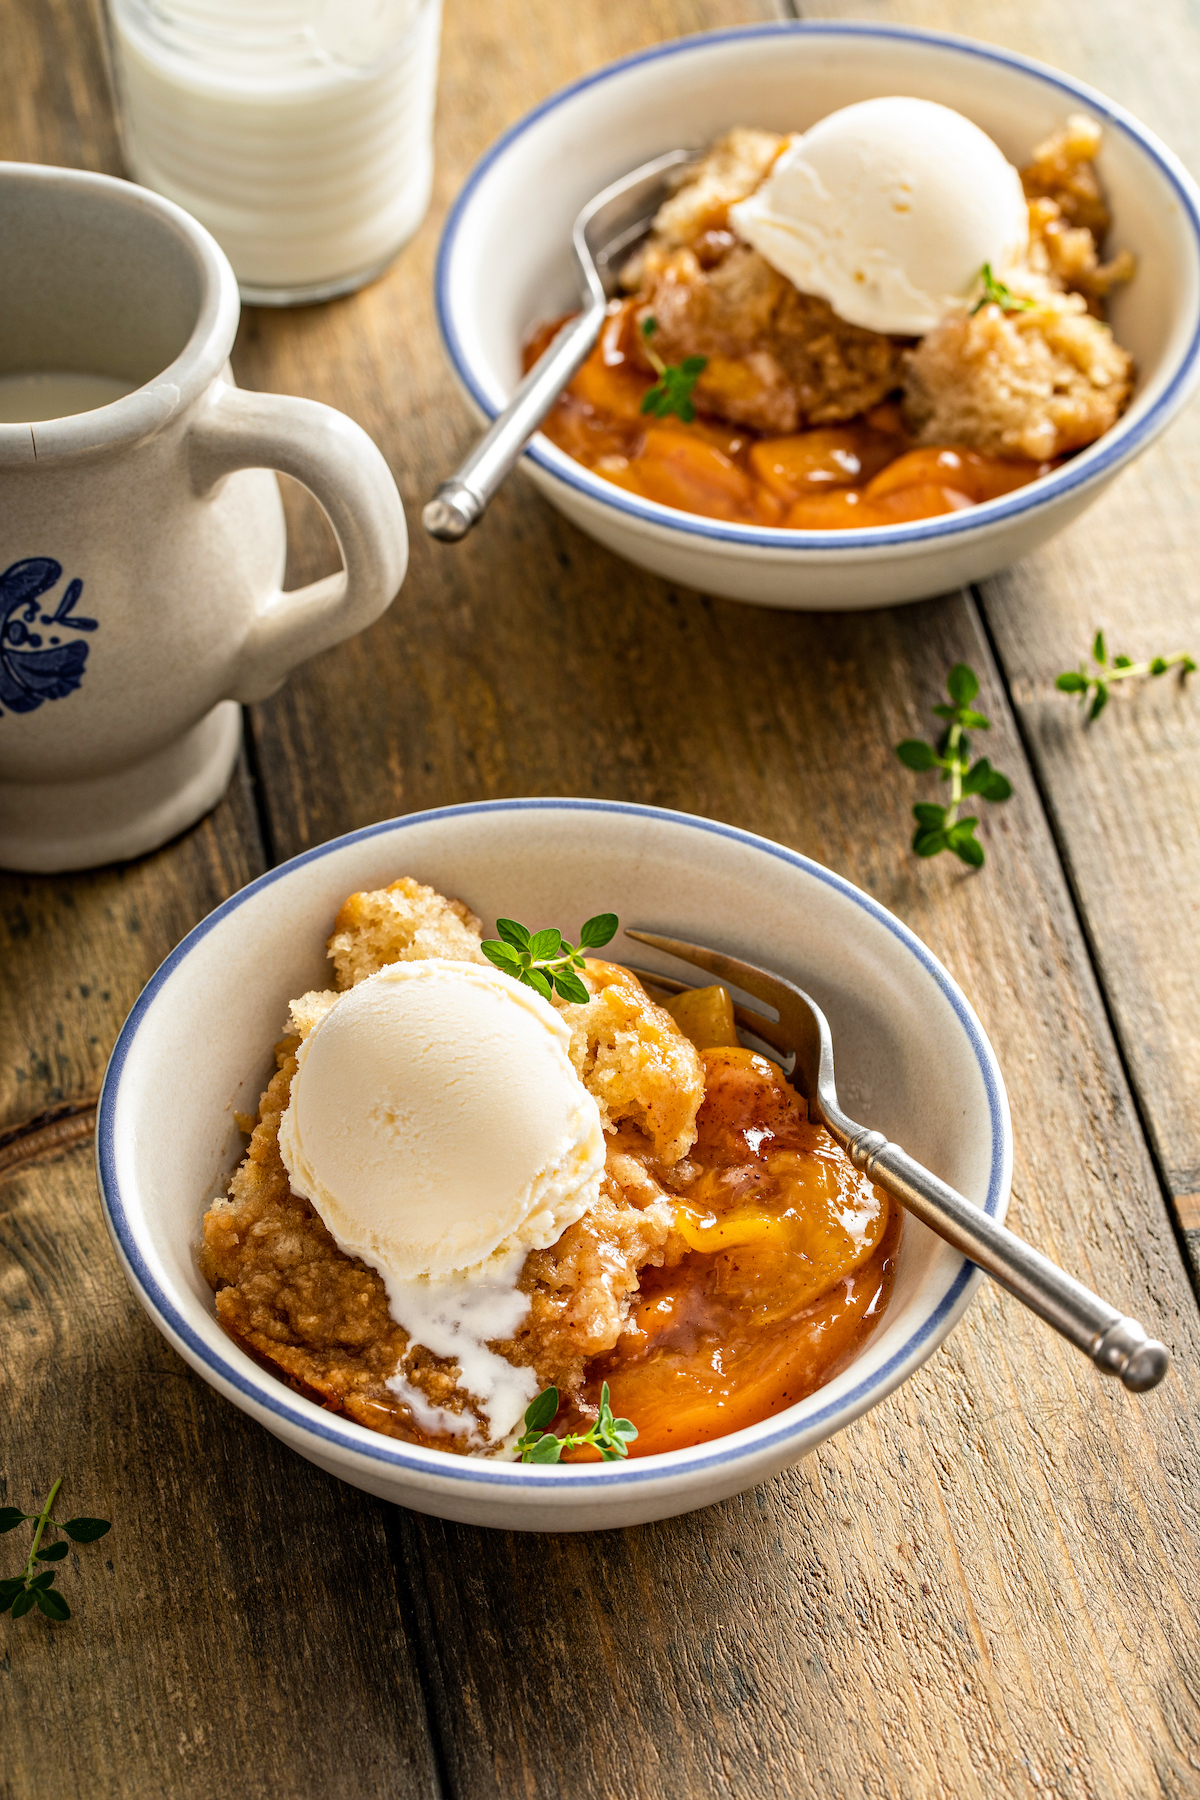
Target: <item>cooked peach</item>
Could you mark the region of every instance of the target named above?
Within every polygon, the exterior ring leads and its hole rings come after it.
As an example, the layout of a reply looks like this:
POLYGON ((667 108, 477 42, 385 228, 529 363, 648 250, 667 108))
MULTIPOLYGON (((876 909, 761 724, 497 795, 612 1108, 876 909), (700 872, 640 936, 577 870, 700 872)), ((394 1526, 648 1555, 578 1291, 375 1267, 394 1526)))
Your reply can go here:
POLYGON ((983 454, 961 446, 930 446, 908 451, 884 468, 867 484, 866 497, 872 500, 899 490, 931 485, 950 488, 976 503, 1010 492, 1047 472, 1051 464, 1003 459, 983 454))
POLYGON ((784 502, 794 502, 813 490, 843 487, 870 480, 896 452, 895 439, 857 426, 816 428, 789 436, 761 440, 751 447, 748 460, 753 474, 784 502))
POLYGON ((681 432, 653 427, 648 431, 635 469, 645 495, 664 504, 717 517, 736 519, 744 517, 753 507, 754 485, 742 469, 715 446, 681 432))

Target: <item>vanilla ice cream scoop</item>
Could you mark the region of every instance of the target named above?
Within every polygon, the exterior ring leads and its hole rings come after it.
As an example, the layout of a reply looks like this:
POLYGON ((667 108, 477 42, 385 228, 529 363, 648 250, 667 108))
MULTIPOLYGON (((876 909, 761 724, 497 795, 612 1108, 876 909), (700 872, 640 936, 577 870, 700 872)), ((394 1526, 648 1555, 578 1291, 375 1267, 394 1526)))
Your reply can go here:
POLYGON ((1028 210, 1019 175, 990 137, 955 110, 916 98, 890 97, 863 101, 830 114, 786 148, 759 189, 729 210, 733 229, 802 292, 823 297, 846 322, 887 334, 921 336, 971 296, 985 262, 999 275, 1023 259, 1028 245, 1028 210))
POLYGON ((606 1147, 597 1106, 568 1059, 569 1029, 557 1011, 537 993, 491 967, 437 958, 388 966, 342 995, 304 1040, 278 1139, 293 1190, 310 1200, 342 1249, 376 1267, 390 1285, 472 1269, 497 1253, 546 1247, 597 1200, 606 1147))

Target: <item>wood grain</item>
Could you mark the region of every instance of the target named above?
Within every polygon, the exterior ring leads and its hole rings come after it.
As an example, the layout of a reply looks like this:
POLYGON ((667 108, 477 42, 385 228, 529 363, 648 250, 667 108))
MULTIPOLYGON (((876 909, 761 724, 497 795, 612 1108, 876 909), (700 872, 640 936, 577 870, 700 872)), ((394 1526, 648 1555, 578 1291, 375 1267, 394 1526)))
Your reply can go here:
MULTIPOLYGON (((65 1626, 48 1628, 39 1616, 0 1622, 0 1792, 9 1797, 204 1795, 254 1800, 313 1795, 339 1800, 400 1800, 439 1793, 416 1672, 418 1655, 391 1566, 383 1507, 297 1458, 200 1382, 139 1312, 112 1253, 97 1207, 90 1149, 83 1147, 0 1180, 0 1325, 4 1346, 0 1433, 5 1452, 0 1501, 34 1512, 59 1474, 68 1511, 108 1517, 115 1527, 100 1543, 71 1551, 57 1582, 74 1614, 65 1626)), ((4 1539, 6 1574, 16 1571, 24 1555, 25 1528, 4 1539)))
MULTIPOLYGON (((101 1232, 85 1151, 44 1135, 40 1155, 0 1175, 5 1501, 23 1501, 66 1466, 73 1502, 117 1519, 110 1552, 74 1555, 62 1583, 78 1612, 68 1628, 0 1620, 0 1791, 5 1799, 251 1795, 660 1796, 1134 1797, 1194 1793, 1200 1764, 1200 1557, 1197 1504, 1200 1323, 1137 1117, 1154 1096, 1128 1044, 1120 985, 1084 935, 1050 827, 1066 854, 1094 948, 1102 913, 1056 799, 1068 780, 1034 731, 997 587, 983 596, 1001 669, 969 595, 863 618, 783 617, 674 591, 601 552, 514 480, 477 536, 455 551, 419 540, 400 601, 368 635, 313 662, 252 717, 268 856, 283 856, 353 825, 431 804, 516 793, 595 793, 684 807, 767 833, 845 872, 911 923, 960 979, 998 1049, 1012 1104, 1018 1151, 1012 1217, 1018 1228, 1168 1337, 1178 1361, 1169 1384, 1140 1402, 1122 1394, 990 1288, 942 1352, 894 1397, 791 1473, 720 1507, 650 1528, 575 1538, 492 1535, 419 1518, 327 1481, 215 1397, 138 1317, 101 1232), (961 656, 982 674, 995 763, 1013 776, 1017 797, 987 820, 985 871, 915 863, 903 848, 919 783, 893 760, 891 744, 925 730, 947 666, 961 656), (1137 1087, 1129 1083, 1105 1007, 1111 1006, 1137 1087), (45 1699, 67 1691, 70 1730, 45 1699)), ((439 217, 478 150, 548 89, 654 37, 761 14, 742 0, 615 0, 565 9, 546 0, 452 0, 447 12, 435 211, 388 278, 350 300, 289 315, 248 314, 238 348, 239 380, 331 400, 380 441, 414 510, 470 438, 434 332, 428 285, 439 217)), ((37 887, 37 928, 11 942, 4 1038, 57 1045, 64 1081, 39 1078, 38 1109, 85 1097, 135 985, 168 942, 261 856, 244 790, 209 825, 132 870, 37 887), (64 966, 115 979, 99 1014, 60 998, 64 966), (144 930, 127 930, 127 892, 144 930)), ((51 93, 49 118, 26 107, 22 130, 106 167, 94 55, 67 0, 34 19, 8 2, 24 70, 51 93)), ((1200 47, 1181 13, 1169 61, 1151 23, 1132 46, 1119 0, 1094 0, 1086 15, 1103 59, 1136 63, 1146 84, 1200 47)), ((1006 606, 1072 621, 1078 532, 1006 606)), ((1052 27, 1031 0, 1001 0, 987 30, 1035 52, 1052 27)), ((292 498, 296 578, 328 567, 329 540, 309 504, 292 498)), ((1182 567, 1189 535, 1181 487, 1158 501, 1182 567)), ((1041 682, 1060 649, 1026 623, 1041 682)), ((1084 57, 1084 9, 1061 8, 1084 57)), ((1141 964, 1161 1009, 1164 962, 1141 964)), ((12 1078, 0 1119, 24 1120, 12 1078)), ((879 5, 857 16, 916 17, 918 9, 879 5)))
POLYGON ((185 837, 134 863, 75 876, 40 877, 0 874, 0 1138, 37 1128, 64 1111, 95 1101, 112 1042, 141 987, 180 938, 214 906, 263 869, 249 780, 243 766, 218 809, 185 837))

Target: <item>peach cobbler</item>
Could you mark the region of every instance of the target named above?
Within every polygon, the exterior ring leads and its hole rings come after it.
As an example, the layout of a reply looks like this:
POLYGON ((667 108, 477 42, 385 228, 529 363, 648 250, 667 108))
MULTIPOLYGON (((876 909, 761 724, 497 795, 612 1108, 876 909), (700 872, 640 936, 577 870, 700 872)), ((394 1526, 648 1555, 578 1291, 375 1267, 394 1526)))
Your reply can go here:
MULTIPOLYGON (((251 1141, 227 1191, 204 1215, 201 1265, 223 1326, 239 1345, 304 1396, 386 1435, 463 1454, 518 1455, 522 1416, 575 1440, 614 1415, 635 1457, 701 1443, 777 1413, 821 1385, 855 1357, 887 1306, 900 1232, 899 1210, 844 1156, 772 1060, 739 1044, 729 994, 716 986, 657 1001, 630 971, 586 952, 617 929, 612 914, 585 925, 580 949, 503 920, 485 955, 480 923, 467 906, 407 877, 345 900, 328 943, 336 985, 295 999, 256 1118, 240 1120, 251 1141)), ((568 1457, 595 1457, 594 1436, 568 1457)))
MULTIPOLYGON (((650 235, 627 264, 598 344, 542 426, 553 442, 584 466, 633 495, 728 521, 805 530, 880 526, 933 517, 1009 493, 1109 431, 1129 402, 1135 370, 1103 317, 1109 292, 1135 272, 1131 255, 1102 260, 1111 218, 1094 163, 1102 136, 1096 123, 1077 115, 1037 148, 1019 175, 989 138, 959 114, 922 100, 872 100, 831 115, 799 138, 735 127, 690 166, 657 213, 650 235)), ((565 322, 561 318, 535 331, 524 351, 529 368, 565 322)))

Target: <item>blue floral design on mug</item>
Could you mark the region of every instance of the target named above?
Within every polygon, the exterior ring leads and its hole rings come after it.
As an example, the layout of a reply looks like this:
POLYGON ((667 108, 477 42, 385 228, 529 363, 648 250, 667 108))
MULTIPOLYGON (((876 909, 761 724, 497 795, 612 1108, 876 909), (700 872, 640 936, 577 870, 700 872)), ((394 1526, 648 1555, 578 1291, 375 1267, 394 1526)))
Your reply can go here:
POLYGON ((99 628, 97 621, 73 613, 84 586, 79 578, 70 581, 53 613, 42 611, 41 597, 58 584, 63 572, 61 563, 49 557, 33 557, 11 564, 0 577, 0 716, 6 708, 14 714, 33 712, 46 701, 64 698, 80 686, 90 645, 78 638, 62 642, 62 634, 69 631, 90 633, 99 628), (44 636, 31 628, 36 624, 49 628, 44 636))

